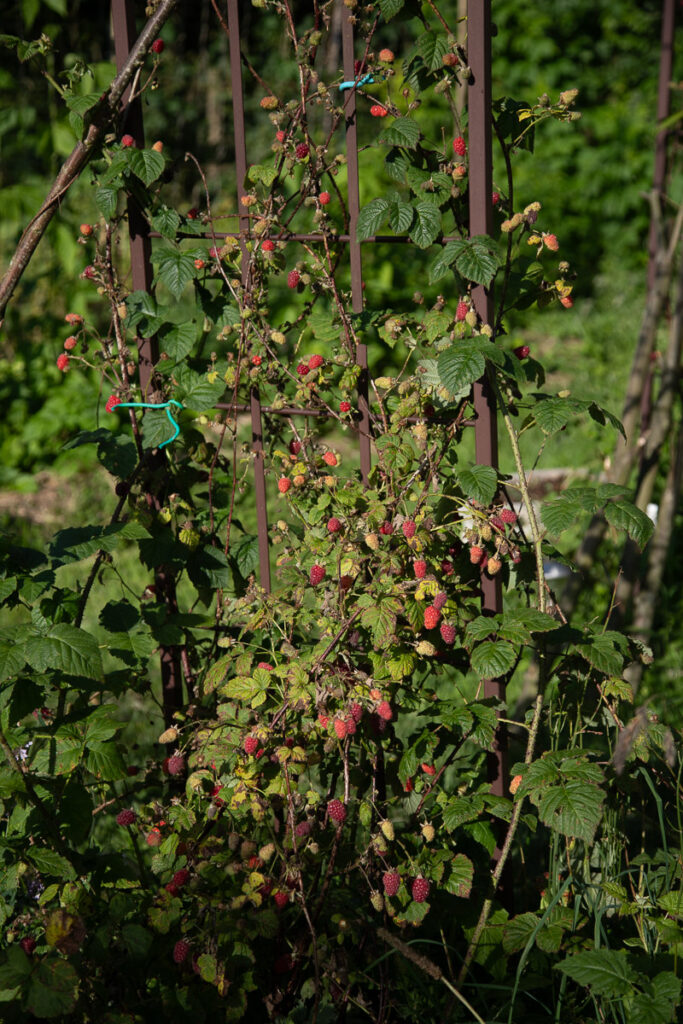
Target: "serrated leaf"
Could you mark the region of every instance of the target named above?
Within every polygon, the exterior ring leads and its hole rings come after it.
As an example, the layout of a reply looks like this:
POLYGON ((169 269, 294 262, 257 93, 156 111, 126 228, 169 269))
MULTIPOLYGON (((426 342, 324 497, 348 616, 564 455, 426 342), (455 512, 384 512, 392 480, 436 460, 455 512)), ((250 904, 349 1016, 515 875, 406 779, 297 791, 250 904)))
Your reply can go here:
POLYGON ((456 854, 451 863, 451 871, 445 887, 448 892, 462 898, 469 898, 471 891, 474 868, 472 861, 463 853, 456 854))
POLYGON ((452 321, 452 315, 442 310, 429 310, 426 312, 422 323, 428 340, 432 342, 447 331, 452 321))
POLYGON ((441 213, 437 205, 428 201, 417 202, 414 208, 416 219, 410 234, 411 240, 422 249, 427 248, 441 234, 441 213))
POLYGON ((86 769, 102 781, 116 781, 127 777, 127 768, 115 743, 111 741, 102 743, 94 743, 88 746, 87 750, 86 769))
POLYGON ((442 33, 437 33, 429 31, 419 37, 417 44, 417 51, 429 69, 432 71, 442 70, 443 66, 442 58, 448 52, 449 48, 448 42, 446 36, 442 33))
POLYGON ((496 678, 505 674, 514 664, 516 657, 515 650, 507 641, 485 641, 473 649, 471 656, 471 665, 474 671, 484 678, 496 678))
POLYGON ((23 667, 26 661, 25 651, 23 645, 11 644, 2 642, 0 645, 0 683, 19 673, 23 667))
POLYGON ((543 503, 541 509, 541 517, 544 525, 552 535, 557 535, 575 524, 582 511, 581 506, 577 501, 568 500, 565 496, 561 496, 553 501, 543 503))
POLYGON ((64 857, 52 850, 44 848, 29 846, 26 851, 26 856, 36 867, 41 874, 59 879, 72 880, 77 876, 73 867, 64 857))
POLYGON ((471 467, 458 471, 458 482, 466 497, 477 501, 484 505, 490 505, 496 493, 498 482, 497 472, 493 467, 481 464, 476 464, 471 467))
POLYGON ((622 672, 624 664, 624 658, 619 648, 620 635, 608 630, 603 634, 595 634, 586 642, 573 644, 570 649, 580 653, 598 672, 608 675, 617 676, 622 672))
POLYGON ((76 970, 68 960, 50 957, 40 961, 30 977, 26 999, 26 1009, 38 1019, 46 1019, 63 1016, 71 1013, 75 1007, 78 996, 79 979, 76 970))
POLYGON ((203 691, 206 695, 212 693, 223 681, 233 658, 232 654, 226 654, 211 665, 207 671, 203 683, 203 691))
POLYGON ((468 341, 456 342, 446 351, 440 355, 437 362, 441 383, 452 396, 482 377, 485 371, 485 360, 480 351, 468 341))
POLYGON ((636 994, 631 1003, 628 1014, 628 1024, 667 1024, 677 1019, 676 1011, 680 1005, 681 989, 681 980, 672 972, 660 972, 654 979, 641 982, 644 990, 636 994))
POLYGON ((150 931, 139 924, 133 922, 129 922, 122 925, 121 934, 123 944, 130 954, 134 959, 143 960, 147 957, 153 941, 153 936, 150 931))
POLYGON ((177 397, 185 407, 196 412, 203 412, 215 406, 225 392, 225 383, 220 378, 214 382, 210 382, 205 374, 198 373, 183 364, 175 374, 178 384, 178 390, 177 397))
POLYGON ((174 362, 180 362, 192 349, 196 341, 197 329, 195 322, 190 322, 181 324, 165 326, 159 333, 159 346, 160 352, 164 353, 174 362))
POLYGON ((446 243, 441 250, 432 264, 429 271, 429 282, 432 284, 439 280, 447 274, 465 244, 464 240, 454 240, 446 243))
POLYGON ((110 524, 105 527, 94 526, 82 527, 71 527, 61 531, 56 534, 50 547, 51 556, 63 563, 82 560, 89 557, 100 549, 107 552, 113 551, 121 540, 129 539, 138 540, 151 537, 149 533, 140 523, 132 521, 110 524))
POLYGON ((180 225, 180 216, 172 209, 166 206, 162 206, 151 218, 151 225, 154 230, 159 232, 164 237, 174 240, 180 225))
POLYGON ((165 166, 163 155, 152 149, 138 149, 130 147, 126 152, 126 158, 129 169, 148 187, 161 175, 165 166))
POLYGON ((408 170, 410 165, 407 155, 398 148, 390 150, 385 159, 385 167, 388 176, 392 181, 399 182, 404 182, 408 170))
POLYGON ((584 404, 573 400, 551 397, 538 402, 534 410, 534 417, 538 425, 545 434, 550 435, 563 428, 573 417, 581 412, 584 404))
POLYGON ((463 243, 461 250, 457 255, 455 262, 458 272, 466 279, 488 287, 496 273, 498 268, 498 258, 489 241, 483 241, 478 237, 473 237, 463 243))
POLYGON ((382 16, 386 22, 387 21, 394 17, 404 6, 405 0, 379 0, 379 5, 382 16))
POLYGON ((47 636, 35 636, 27 640, 25 647, 26 659, 33 668, 40 672, 44 672, 49 669, 54 669, 68 675, 95 678, 99 678, 102 673, 102 667, 100 651, 96 640, 85 631, 66 623, 59 623, 52 626, 47 636))
POLYGON ((108 221, 112 219, 116 214, 118 199, 118 190, 112 187, 106 186, 99 187, 95 194, 95 202, 103 217, 108 221))
POLYGON ((378 141, 381 143, 411 149, 415 148, 420 138, 420 130, 418 124, 414 119, 407 117, 397 118, 397 119, 384 130, 378 141))
POLYGON ((615 528, 625 530, 634 541, 642 548, 647 544, 654 530, 654 524, 644 512, 631 502, 623 499, 619 499, 608 503, 605 507, 604 513, 607 520, 615 528))
POLYGON ((611 413, 598 405, 594 402, 588 403, 588 410, 589 414, 594 421, 604 425, 608 423, 612 426, 626 439, 626 435, 624 427, 621 421, 611 413))
POLYGON ((413 222, 414 216, 414 211, 413 206, 409 203, 398 201, 392 204, 389 215, 389 225, 394 232, 402 234, 408 232, 413 222))
POLYGON ((610 998, 615 998, 626 995, 631 991, 632 985, 636 978, 635 972, 629 963, 625 951, 621 950, 600 949, 584 951, 574 954, 555 967, 583 986, 589 986, 594 994, 610 998))
POLYGON ((468 643, 486 639, 492 634, 496 633, 498 628, 499 620, 498 616, 485 616, 479 615, 466 626, 465 636, 468 643))
POLYGON ((243 579, 247 579, 258 567, 259 563, 259 550, 258 537, 254 536, 247 536, 241 540, 232 553, 234 559, 238 570, 243 579))
POLYGON ((538 798, 532 796, 533 802, 537 804, 539 816, 548 827, 566 836, 579 838, 591 843, 601 819, 604 794, 597 786, 589 785, 582 779, 572 779, 543 790, 538 798))
POLYGON ((175 298, 179 299, 187 283, 193 278, 195 271, 193 256, 178 249, 168 247, 159 252, 155 260, 157 271, 157 279, 166 286, 175 298))
POLYGON ((358 241, 361 241, 371 236, 375 235, 387 216, 390 206, 389 202, 381 197, 377 197, 363 207, 359 213, 356 232, 358 241))
POLYGON ((477 818, 482 808, 481 803, 473 798, 456 797, 451 799, 443 810, 443 826, 450 832, 464 824, 477 818))

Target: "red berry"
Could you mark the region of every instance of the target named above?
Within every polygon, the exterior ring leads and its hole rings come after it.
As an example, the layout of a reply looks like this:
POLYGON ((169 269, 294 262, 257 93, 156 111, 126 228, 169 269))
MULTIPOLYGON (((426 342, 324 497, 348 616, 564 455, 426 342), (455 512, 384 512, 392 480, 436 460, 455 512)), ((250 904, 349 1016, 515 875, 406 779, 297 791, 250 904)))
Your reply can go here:
POLYGON ((393 718, 393 712, 389 703, 385 699, 379 703, 377 710, 377 715, 383 720, 387 722, 393 718))
POLYGON ((185 867, 176 871, 172 879, 172 884, 179 888, 183 887, 189 881, 190 873, 185 867))
POLYGON ((442 572, 447 576, 451 575, 454 571, 454 567, 452 563, 447 559, 443 559, 440 565, 442 572))
POLYGON ((173 955, 173 959, 176 964, 180 964, 184 962, 190 951, 190 946, 185 940, 180 940, 174 945, 173 955))
POLYGON ((457 306, 455 319, 459 322, 464 321, 466 317, 469 310, 469 306, 464 300, 460 300, 457 306))
POLYGON ((416 559, 413 563, 414 574, 417 579, 422 579, 425 577, 427 570, 427 562, 423 559, 416 559))
POLYGON ((319 367, 323 365, 324 361, 323 357, 318 354, 314 354, 309 358, 308 365, 311 370, 317 369, 319 367))
POLYGON ((258 355, 255 355, 251 357, 251 361, 252 365, 256 366, 260 366, 262 363, 262 357, 258 355))
POLYGON ((80 234, 85 237, 91 236, 93 232, 93 226, 87 223, 82 223, 79 228, 80 234))
POLYGON ((20 940, 20 945, 23 951, 29 956, 32 954, 36 947, 36 940, 32 937, 26 937, 20 940))
POLYGON ((517 520, 517 515, 512 509, 508 508, 503 508, 500 513, 500 518, 504 524, 515 524, 517 520))
POLYGON ((186 215, 188 219, 192 220, 196 219, 199 213, 198 208, 191 208, 186 215))
POLYGON ((221 253, 220 248, 215 247, 211 247, 208 251, 209 257, 213 259, 220 259, 221 253))
POLYGON ((286 137, 286 132, 282 130, 278 130, 276 133, 276 137, 277 141, 281 143, 285 141, 286 137))
POLYGON ((477 545, 472 545, 470 549, 470 560, 472 564, 477 565, 480 561, 484 553, 484 549, 477 545))
POLYGON ((302 160, 308 157, 310 150, 308 144, 304 143, 299 143, 296 147, 295 151, 297 159, 302 160))
POLYGON ((293 289, 297 287, 299 283, 300 279, 300 274, 298 270, 294 269, 289 272, 287 278, 287 283, 289 288, 293 289))
POLYGON ((438 609, 432 605, 426 607, 424 613, 424 627, 429 630, 434 629, 438 624, 440 617, 440 613, 438 609))
POLYGON ((69 358, 67 354, 63 352, 57 358, 56 362, 58 369, 65 373, 68 369, 69 363, 69 358))
POLYGON ((413 784, 411 777, 407 778, 404 787, 404 791, 407 792, 412 792, 414 787, 413 784))
POLYGON ((176 896, 178 893, 178 889, 171 881, 164 886, 165 891, 169 892, 172 896, 176 896))
POLYGON ((298 455, 302 448, 302 443, 298 440, 293 439, 289 444, 289 450, 292 455, 298 455))
POLYGON ((453 141, 453 149, 456 155, 462 157, 466 156, 467 149, 465 141, 462 136, 457 136, 453 141))
POLYGON ((325 567, 316 563, 311 568, 309 576, 310 582, 312 586, 316 586, 325 578, 325 567))
POLYGON ((342 528, 342 524, 340 520, 336 517, 331 517, 328 521, 327 528, 330 533, 334 533, 339 532, 342 528))
POLYGON ((329 192, 324 191, 319 194, 319 201, 322 206, 329 204, 331 198, 329 192))
POLYGON ((424 902, 428 897, 430 889, 430 883, 420 875, 413 882, 411 888, 412 896, 415 902, 424 902))
POLYGON ((243 744, 243 748, 246 754, 251 756, 251 755, 255 754, 258 747, 258 740, 255 736, 249 735, 244 738, 243 744))
POLYGON ((444 607, 447 601, 447 594, 444 592, 439 592, 434 598, 432 603, 434 608, 439 612, 444 607))
POLYGON ((185 758, 180 754, 173 754, 168 760, 167 768, 170 775, 174 776, 182 774, 185 769, 185 758))
POLYGON ((572 308, 574 303, 573 304, 573 299, 569 296, 562 296, 560 299, 560 303, 566 308, 572 308))
POLYGON ((121 145, 127 148, 131 147, 135 147, 135 140, 133 136, 129 134, 124 134, 121 139, 121 145))
POLYGON ((394 529, 392 522, 386 521, 380 526, 379 530, 380 534, 387 536, 393 535, 394 529))
POLYGON ((440 627, 440 633, 443 640, 446 644, 450 646, 455 642, 456 632, 453 625, 445 622, 443 622, 440 627))
POLYGON ((339 406, 340 412, 345 413, 351 411, 351 403, 347 401, 341 401, 339 406))
POLYGON ((321 712, 318 715, 318 722, 322 728, 326 729, 329 723, 329 717, 321 712))
POLYGON ((402 525, 403 532, 406 539, 410 539, 415 536, 416 529, 416 525, 414 521, 410 520, 406 520, 402 525))
POLYGON ((162 839, 161 834, 158 828, 154 828, 146 835, 146 842, 148 846, 153 847, 158 847, 161 843, 162 839))
POLYGON ((288 904, 289 900, 289 893, 284 891, 279 891, 274 894, 274 900, 278 908, 278 909, 282 909, 288 904))
POLYGON ((336 798, 328 802, 327 809, 330 819, 338 825, 343 825, 347 815, 346 808, 342 802, 336 798))
POLYGON ((351 704, 349 711, 355 723, 359 723, 362 717, 363 713, 363 708, 361 704, 357 702, 351 704))
POLYGON ((421 766, 422 770, 428 775, 433 777, 436 773, 436 768, 432 765, 428 763, 422 763, 421 766))
POLYGON ((333 467, 338 466, 338 461, 337 457, 334 452, 328 451, 322 455, 323 460, 328 466, 333 467))
POLYGON ((309 835, 311 831, 311 825, 309 821, 304 821, 297 824, 295 828, 295 833, 298 838, 305 837, 309 835))
POLYGON ((375 104, 370 108, 370 112, 371 116, 383 118, 383 117, 387 116, 388 112, 385 107, 379 104, 375 104))
POLYGON ((106 412, 112 412, 117 405, 121 403, 121 398, 115 395, 111 395, 107 401, 105 408, 106 412))
POLYGON ((73 313, 69 313, 65 315, 65 322, 72 326, 82 325, 84 319, 78 314, 73 313))
POLYGON ((261 245, 262 251, 266 252, 270 252, 274 251, 275 247, 275 243, 270 239, 266 239, 261 245))
POLYGON ((280 493, 285 494, 291 488, 291 481, 287 477, 283 477, 278 480, 278 489, 280 493))
POLYGON ((305 363, 300 363, 297 367, 297 374, 300 376, 306 376, 311 368, 305 363))
POLYGON ((496 206, 499 203, 500 199, 500 195, 499 193, 494 191, 492 194, 492 205, 496 206))
POLYGON ((200 270, 204 268, 206 264, 204 260, 200 258, 196 258, 193 262, 196 269, 200 270))
POLYGON ((346 591, 350 589, 352 585, 352 580, 351 576, 345 574, 340 577, 339 584, 342 591, 346 591))
POLYGON ((257 666, 260 670, 261 669, 268 671, 273 671, 273 667, 270 663, 266 662, 259 662, 257 666))
POLYGON ((394 871, 388 871, 384 873, 382 878, 385 894, 391 897, 396 895, 400 886, 400 875, 394 871))
POLYGON ((529 356, 530 352, 530 348, 526 345, 522 345, 513 349, 514 353, 519 360, 521 360, 529 356))
POLYGON ((132 825, 136 819, 136 813, 131 809, 124 809, 117 814, 116 819, 117 824, 124 827, 132 825))
POLYGON ((160 38, 157 38, 152 44, 151 49, 155 54, 161 54, 165 47, 164 41, 160 38))
POLYGON ((380 61, 385 63, 389 63, 394 62, 395 56, 392 50, 388 48, 384 48, 379 51, 378 57, 380 61))
POLYGON ((345 739, 348 733, 347 722, 343 719, 339 718, 335 718, 333 722, 333 726, 337 737, 341 740, 345 739))

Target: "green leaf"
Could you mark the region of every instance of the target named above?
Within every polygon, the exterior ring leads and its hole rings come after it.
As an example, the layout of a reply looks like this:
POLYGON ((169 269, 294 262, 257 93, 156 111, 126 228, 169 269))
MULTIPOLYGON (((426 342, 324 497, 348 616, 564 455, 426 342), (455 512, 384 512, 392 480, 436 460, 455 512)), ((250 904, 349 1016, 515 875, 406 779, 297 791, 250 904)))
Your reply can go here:
POLYGON ((180 217, 174 210, 164 205, 151 217, 151 225, 154 230, 159 232, 159 234, 174 241, 180 224, 180 217))
POLYGON ((390 180, 397 182, 404 182, 408 170, 410 166, 408 157, 400 148, 394 148, 390 150, 385 159, 385 169, 390 180))
POLYGON ((583 779, 570 779, 562 783, 543 790, 539 799, 531 798, 537 805, 541 820, 552 829, 563 835, 583 839, 587 842, 592 842, 602 816, 603 792, 597 786, 587 784, 583 779))
POLYGON ((175 432, 165 410, 145 410, 142 420, 142 440, 143 448, 147 450, 156 448, 172 438, 175 432))
POLYGON ((427 248, 441 234, 441 214, 437 205, 428 201, 423 201, 415 204, 416 221, 410 233, 411 240, 422 249, 427 248))
POLYGON ((438 359, 438 369, 442 384, 450 394, 454 395, 480 378, 485 373, 485 360, 480 351, 470 342, 461 341, 455 343, 446 351, 441 354, 438 359))
POLYGON ((454 857, 451 863, 451 872, 446 883, 445 887, 448 892, 462 898, 469 898, 471 891, 474 869, 472 861, 463 853, 458 853, 454 857))
POLYGON ((103 781, 116 781, 127 776, 127 770, 115 742, 111 741, 103 743, 94 743, 89 746, 85 764, 88 771, 103 781))
POLYGON ((398 118, 384 130, 378 141, 384 144, 412 149, 416 147, 420 137, 420 130, 416 121, 408 117, 398 118))
POLYGON ((164 353, 174 362, 179 362, 191 351, 195 343, 197 335, 197 325, 191 321, 186 323, 167 326, 160 331, 158 336, 160 352, 164 353))
POLYGON ((123 944, 134 959, 143 960, 147 957, 153 941, 153 936, 149 930, 136 923, 130 922, 123 925, 121 932, 123 944))
POLYGON ((40 961, 31 975, 28 988, 26 1003, 27 1010, 39 1019, 47 1019, 72 1013, 76 1005, 78 994, 79 979, 76 970, 67 959, 49 957, 40 961))
POLYGON ((442 59, 449 49, 447 38, 443 33, 438 34, 434 32, 428 31, 419 37, 417 44, 417 51, 427 66, 432 71, 443 70, 443 63, 442 59))
POLYGON ((202 588, 229 588, 232 584, 232 571, 229 557, 219 548, 206 547, 195 552, 190 559, 187 566, 188 575, 195 586, 202 588))
POLYGON ((47 636, 33 636, 25 644, 26 659, 33 668, 40 672, 44 672, 48 669, 55 669, 68 675, 95 678, 101 678, 102 666, 100 651, 96 640, 87 632, 66 623, 60 623, 52 626, 47 636))
POLYGON ((108 186, 103 186, 98 188, 95 194, 95 202, 102 215, 106 221, 110 221, 116 214, 118 199, 118 189, 108 186))
POLYGON ((572 645, 570 649, 580 654, 600 673, 617 676, 622 672, 624 664, 624 657, 620 650, 622 637, 613 631, 607 631, 602 634, 594 634, 585 642, 580 642, 572 645))
POLYGON ((681 989, 681 981, 673 972, 660 972, 651 980, 643 983, 643 991, 638 993, 633 999, 628 1012, 628 1024, 667 1024, 677 1019, 676 1011, 680 1005, 681 989))
POLYGON ((157 268, 157 279, 169 289, 176 300, 180 298, 187 283, 193 278, 195 271, 194 260, 191 255, 178 249, 167 247, 160 251, 155 260, 157 268))
POLYGON ((429 276, 429 281, 431 285, 446 275, 459 254, 466 243, 462 240, 454 240, 446 243, 443 247, 430 267, 429 276))
POLYGON ((379 196, 363 207, 359 214, 357 224, 357 240, 361 241, 376 234, 379 228, 384 221, 390 208, 389 201, 379 196))
POLYGON ((604 996, 608 998, 615 998, 627 995, 631 992, 633 983, 636 979, 636 975, 627 958, 627 954, 622 950, 599 949, 580 952, 569 957, 555 967, 581 985, 590 986, 594 995, 604 996))
POLYGON ((232 654, 226 654, 211 665, 207 671, 203 681, 203 691, 206 695, 212 693, 223 681, 233 658, 232 654))
POLYGON ((70 863, 64 857, 52 850, 38 847, 31 846, 26 849, 26 856, 36 867, 41 874, 59 879, 72 880, 77 876, 74 869, 70 863))
POLYGON ((139 523, 132 521, 110 524, 105 527, 94 526, 82 527, 71 527, 61 531, 56 534, 50 547, 50 555, 64 564, 74 561, 79 561, 89 557, 100 549, 109 553, 117 547, 120 540, 138 540, 151 537, 148 531, 139 523))
POLYGON ((247 579, 259 566, 259 550, 258 537, 249 535, 241 540, 232 553, 234 559, 238 570, 243 579, 247 579))
POLYGON ((538 401, 534 410, 534 417, 538 425, 545 434, 550 435, 562 429, 573 417, 581 412, 585 404, 564 398, 552 397, 544 398, 538 401))
POLYGON ((379 5, 382 16, 386 22, 387 21, 394 17, 404 6, 405 0, 379 0, 379 5))
POLYGON ((164 157, 154 149, 138 149, 131 147, 126 152, 127 164, 131 171, 147 186, 151 185, 163 172, 165 165, 164 157))
POLYGON ((396 201, 390 206, 389 221, 389 225, 394 232, 402 234, 408 232, 413 222, 414 216, 414 210, 412 204, 400 201, 396 201))
POLYGON ((498 483, 497 472, 493 467, 481 464, 475 464, 471 468, 458 471, 458 482, 466 497, 477 501, 484 505, 490 505, 495 495, 498 483))
POLYGON ((543 523, 550 533, 556 536, 576 523, 582 512, 582 506, 577 502, 562 496, 552 501, 543 503, 541 509, 541 515, 543 523))
POLYGON ((272 166, 256 164, 249 167, 247 174, 247 178, 253 182, 262 182, 268 189, 272 184, 278 174, 277 169, 272 166))
POLYGON ((216 958, 212 955, 204 953, 199 956, 197 963, 201 979, 210 984, 214 984, 217 976, 217 965, 216 958))
POLYGON ((485 641, 473 649, 471 656, 471 666, 481 677, 490 678, 496 678, 505 674, 514 664, 516 657, 515 650, 507 641, 485 641))
POLYGON ((19 645, 0 642, 0 683, 19 673, 25 664, 26 660, 24 645, 19 645))
POLYGON ((178 398, 185 407, 196 412, 203 412, 214 407, 224 394, 225 390, 225 382, 220 378, 212 383, 207 378, 205 374, 198 373, 183 364, 175 374, 178 384, 178 398))
POLYGON ((618 418, 608 411, 599 406, 592 401, 588 406, 588 412, 592 419, 602 425, 608 423, 613 427, 626 439, 626 435, 624 427, 622 423, 618 418))
POLYGON ((432 342, 447 331, 452 321, 452 315, 442 310, 434 309, 426 312, 422 323, 428 340, 432 342))
POLYGON ((488 287, 496 273, 499 263, 497 255, 489 240, 479 236, 475 236, 463 243, 461 250, 457 256, 455 262, 458 272, 466 279, 488 287))
POLYGON ((634 541, 642 548, 646 545, 654 530, 654 524, 646 514, 630 501, 622 499, 607 503, 604 513, 608 522, 616 528, 625 530, 634 541))

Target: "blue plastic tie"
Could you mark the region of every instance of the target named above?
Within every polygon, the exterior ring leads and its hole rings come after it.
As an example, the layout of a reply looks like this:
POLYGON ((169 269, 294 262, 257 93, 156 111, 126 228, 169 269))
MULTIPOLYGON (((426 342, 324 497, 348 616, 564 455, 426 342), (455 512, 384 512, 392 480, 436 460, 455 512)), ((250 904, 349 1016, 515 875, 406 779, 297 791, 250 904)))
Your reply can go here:
POLYGON ((180 432, 179 426, 172 414, 170 406, 176 406, 179 410, 183 408, 182 404, 174 400, 170 400, 166 402, 157 404, 153 403, 127 402, 121 402, 116 404, 115 408, 144 408, 161 410, 165 408, 167 417, 175 431, 171 437, 158 446, 160 449, 170 444, 176 439, 180 432))
POLYGON ((366 74, 358 80, 344 81, 339 86, 339 91, 344 91, 344 90, 362 86, 366 84, 374 84, 375 80, 372 74, 366 74))

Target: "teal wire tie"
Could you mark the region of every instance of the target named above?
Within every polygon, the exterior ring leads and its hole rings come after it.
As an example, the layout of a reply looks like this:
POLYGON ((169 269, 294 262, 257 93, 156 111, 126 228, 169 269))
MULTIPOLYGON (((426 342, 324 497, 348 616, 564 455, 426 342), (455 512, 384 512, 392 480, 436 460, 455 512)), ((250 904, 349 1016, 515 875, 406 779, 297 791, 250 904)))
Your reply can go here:
POLYGON ((366 84, 374 84, 376 81, 372 74, 366 74, 358 80, 344 81, 339 86, 339 91, 344 91, 344 90, 362 86, 366 84))
POLYGON ((182 404, 174 400, 170 400, 166 402, 157 404, 153 403, 129 402, 120 402, 116 404, 115 408, 144 408, 160 410, 165 408, 167 417, 175 431, 171 437, 158 446, 160 449, 170 444, 176 439, 180 432, 179 426, 172 414, 170 406, 176 406, 179 410, 183 408, 182 404))

